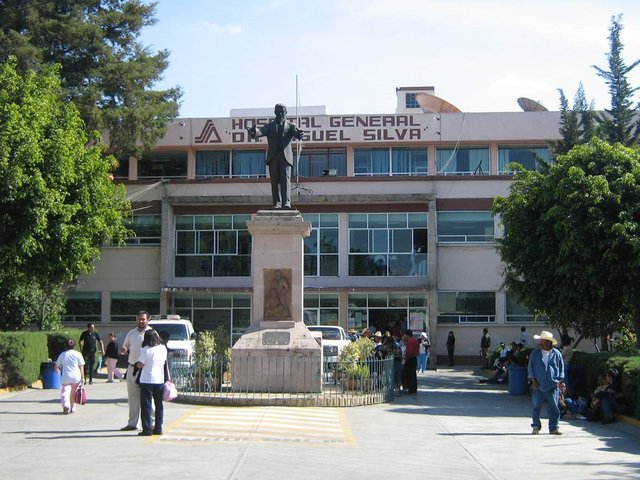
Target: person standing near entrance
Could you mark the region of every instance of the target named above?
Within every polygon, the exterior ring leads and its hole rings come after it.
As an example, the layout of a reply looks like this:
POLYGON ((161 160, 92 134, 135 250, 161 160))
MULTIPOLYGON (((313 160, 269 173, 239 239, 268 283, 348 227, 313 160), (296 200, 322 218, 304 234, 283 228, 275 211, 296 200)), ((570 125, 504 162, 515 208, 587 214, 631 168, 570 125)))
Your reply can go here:
POLYGON ((86 377, 88 372, 89 384, 93 384, 93 376, 95 360, 97 349, 97 344, 99 344, 101 356, 104 356, 104 344, 93 323, 87 323, 87 330, 82 332, 79 341, 85 362, 84 369, 86 379, 86 377))
POLYGON ((145 311, 141 311, 137 314, 136 321, 136 327, 128 332, 123 342, 121 349, 121 353, 128 356, 128 364, 126 376, 129 413, 128 424, 120 429, 123 431, 130 431, 137 430, 137 426, 140 419, 140 388, 136 381, 139 372, 139 368, 135 366, 139 359, 145 332, 152 328, 148 326, 149 318, 149 314, 145 311))
POLYGON ((266 125, 259 127, 246 127, 249 138, 257 138, 265 135, 268 140, 268 149, 266 163, 269 168, 269 172, 271 183, 273 205, 275 209, 285 208, 290 210, 291 206, 290 192, 291 188, 291 174, 293 162, 292 139, 301 139, 304 132, 286 119, 287 111, 285 104, 279 103, 275 105, 274 112, 276 118, 266 125))
POLYGON ((541 429, 540 411, 543 403, 547 400, 547 405, 549 428, 549 433, 553 435, 561 435, 558 425, 560 416, 559 401, 560 391, 564 386, 564 364, 561 352, 553 347, 558 343, 551 332, 543 331, 538 335, 534 335, 534 339, 539 340, 539 346, 530 355, 528 366, 528 377, 532 384, 532 434, 538 434, 541 429))
POLYGON ((491 339, 487 328, 483 328, 483 334, 481 338, 480 347, 480 352, 483 359, 483 368, 490 368, 489 362, 491 357, 491 339))
POLYGON ((417 340, 413 336, 413 332, 410 330, 406 330, 404 334, 404 339, 406 347, 405 352, 405 363, 403 373, 403 387, 411 394, 417 393, 417 358, 419 354, 419 345, 417 340))
POLYGON ((453 331, 449 331, 446 343, 447 352, 448 356, 448 366, 453 368, 454 364, 454 360, 455 340, 456 342, 455 336, 453 331))

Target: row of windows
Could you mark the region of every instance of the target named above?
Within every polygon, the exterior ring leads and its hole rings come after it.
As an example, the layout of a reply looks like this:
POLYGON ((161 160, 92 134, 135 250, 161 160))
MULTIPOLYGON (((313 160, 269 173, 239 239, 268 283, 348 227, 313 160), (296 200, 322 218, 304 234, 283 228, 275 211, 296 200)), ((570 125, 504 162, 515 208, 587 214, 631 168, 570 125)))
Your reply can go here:
MULTIPOLYGON (((383 292, 379 293, 350 293, 347 298, 348 328, 360 329, 373 327, 380 331, 409 328, 419 331, 428 326, 428 301, 426 293, 383 292)), ((229 332, 231 342, 235 342, 247 329, 251 320, 251 295, 247 293, 197 293, 179 292, 174 294, 172 312, 193 320, 196 330, 214 330, 220 326, 229 332)), ((438 309, 437 320, 438 324, 479 323, 496 323, 496 309, 495 292, 457 292, 438 292, 438 309)), ((154 313, 159 311, 160 295, 156 293, 135 292, 129 293, 111 292, 111 321, 133 321, 133 312, 144 310, 154 313)), ((339 325, 339 295, 335 293, 310 293, 304 295, 303 315, 306 325, 339 325)), ((100 322, 101 296, 100 292, 73 292, 67 296, 67 310, 64 320, 68 322, 100 322)), ((533 316, 514 296, 506 293, 506 323, 546 322, 546 318, 533 316)))
MULTIPOLYGON (((427 148, 406 148, 387 147, 383 148, 354 148, 354 176, 385 176, 394 175, 405 176, 428 175, 428 155, 427 148)), ((266 177, 265 152, 261 150, 210 150, 196 152, 196 178, 259 178, 266 177)), ((436 148, 436 173, 443 175, 489 175, 489 147, 475 148, 465 147, 463 148, 436 148)), ((327 148, 325 149, 302 149, 298 163, 294 167, 294 175, 309 177, 328 175, 347 176, 347 157, 345 148, 327 148)), ((154 152, 145 154, 138 160, 138 178, 187 178, 187 152, 154 152)), ((541 160, 548 163, 553 161, 550 150, 545 147, 498 147, 498 174, 511 174, 510 163, 517 163, 529 170, 540 170, 542 166, 541 160)), ((124 177, 128 176, 128 161, 122 162, 115 174, 124 177)))
MULTIPOLYGON (((348 226, 349 276, 427 276, 427 212, 414 213, 400 213, 348 214, 348 226)), ((204 277, 249 276, 251 268, 251 237, 245 224, 250 215, 198 215, 176 217, 175 238, 175 277, 204 277)), ((306 214, 304 218, 312 224, 311 235, 304 239, 304 275, 309 276, 338 276, 339 251, 338 240, 339 233, 338 214, 306 214)), ((438 243, 492 243, 495 238, 494 218, 490 211, 444 211, 437 214, 438 243)), ((161 239, 160 215, 134 215, 131 227, 137 235, 127 242, 131 245, 158 245, 161 239)))

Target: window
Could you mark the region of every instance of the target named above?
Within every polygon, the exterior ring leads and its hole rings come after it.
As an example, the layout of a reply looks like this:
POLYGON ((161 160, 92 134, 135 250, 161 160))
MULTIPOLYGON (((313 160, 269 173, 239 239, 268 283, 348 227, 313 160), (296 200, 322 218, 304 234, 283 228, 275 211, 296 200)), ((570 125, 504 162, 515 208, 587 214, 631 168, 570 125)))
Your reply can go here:
POLYGON ((229 335, 227 339, 233 345, 245 332, 251 322, 251 295, 246 293, 195 293, 183 292, 174 294, 173 302, 174 306, 174 314, 178 314, 183 318, 191 318, 196 331, 208 330, 213 331, 220 327, 229 335))
POLYGON ((229 177, 231 172, 230 165, 230 151, 196 151, 196 178, 212 178, 229 177))
POLYGON ((495 238, 494 223, 492 212, 488 211, 466 211, 448 212, 444 211, 437 214, 438 242, 445 243, 485 243, 494 242, 495 238))
POLYGON ((232 177, 249 178, 262 178, 266 177, 265 152, 261 150, 257 151, 232 151, 232 177))
POLYGON ((310 177, 325 176, 331 174, 331 176, 346 176, 346 149, 342 148, 336 148, 334 149, 303 149, 300 155, 298 169, 298 175, 305 177, 310 177))
POLYGON ((66 311, 62 318, 63 322, 81 322, 86 324, 90 322, 95 323, 101 321, 101 292, 69 292, 66 297, 66 311))
POLYGON ((496 313, 495 296, 495 292, 438 292, 437 296, 438 300, 438 312, 437 323, 494 323, 496 313))
POLYGON ((392 162, 392 175, 425 175, 428 173, 427 148, 391 148, 392 162))
POLYGON ((381 332, 388 331, 396 335, 409 328, 417 332, 428 329, 428 303, 426 293, 420 292, 413 293, 401 292, 391 293, 353 293, 348 295, 348 328, 355 328, 359 333, 362 329, 372 327, 381 332))
POLYGON ((408 108, 420 108, 416 98, 416 93, 406 93, 405 96, 405 107, 408 108))
POLYGON ((349 214, 348 218, 349 232, 349 276, 418 276, 427 275, 427 213, 403 213, 349 214))
POLYGON ((303 311, 304 323, 307 325, 339 325, 339 298, 338 294, 305 294, 303 311))
POLYGON ((458 149, 436 149, 436 159, 437 173, 445 175, 487 175, 490 173, 489 166, 489 152, 488 148, 462 148, 458 149))
POLYGON ((543 165, 538 161, 541 159, 550 164, 553 160, 551 151, 546 147, 498 147, 498 174, 510 174, 509 163, 518 163, 528 170, 541 171, 543 165))
POLYGON ((187 176, 187 152, 157 152, 155 153, 145 153, 138 161, 138 178, 182 178, 187 176))
POLYGON ((175 277, 207 277, 250 276, 251 262, 251 238, 246 226, 246 221, 250 219, 250 215, 197 215, 193 216, 176 216, 176 240, 175 277))
POLYGON ((506 292, 505 298, 506 306, 506 322, 519 323, 525 323, 536 322, 545 323, 549 320, 545 315, 533 315, 531 311, 527 307, 520 303, 519 298, 514 294, 506 292))
POLYGON ((389 148, 378 148, 376 149, 354 149, 354 170, 355 176, 371 176, 388 175, 390 170, 390 163, 389 148))
POLYGON ((161 245, 161 215, 155 214, 150 214, 148 215, 133 215, 129 228, 135 232, 135 237, 130 238, 126 241, 128 245, 161 245))
POLYGON ((114 178, 125 179, 129 178, 129 165, 130 161, 128 156, 117 159, 117 164, 112 171, 114 178))
POLYGON ((111 321, 116 322, 133 322, 137 313, 142 310, 149 312, 151 316, 159 312, 160 304, 160 294, 156 292, 111 292, 111 304, 110 309, 111 317, 111 321))
POLYGON ((338 214, 305 214, 304 219, 312 223, 312 230, 309 237, 304 238, 304 276, 338 276, 338 214))

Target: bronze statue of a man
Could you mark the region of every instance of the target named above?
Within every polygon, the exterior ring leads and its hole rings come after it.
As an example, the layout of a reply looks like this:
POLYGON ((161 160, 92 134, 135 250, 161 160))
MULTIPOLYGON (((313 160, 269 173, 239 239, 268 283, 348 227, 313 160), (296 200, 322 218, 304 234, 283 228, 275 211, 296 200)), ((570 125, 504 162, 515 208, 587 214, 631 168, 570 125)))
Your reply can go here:
POLYGON ((293 164, 292 139, 301 139, 304 132, 286 119, 287 110, 285 105, 277 103, 274 110, 276 118, 263 127, 246 127, 250 139, 266 136, 268 140, 268 149, 266 163, 268 165, 271 183, 273 207, 277 209, 284 208, 291 209, 290 193, 291 187, 291 175, 293 164))

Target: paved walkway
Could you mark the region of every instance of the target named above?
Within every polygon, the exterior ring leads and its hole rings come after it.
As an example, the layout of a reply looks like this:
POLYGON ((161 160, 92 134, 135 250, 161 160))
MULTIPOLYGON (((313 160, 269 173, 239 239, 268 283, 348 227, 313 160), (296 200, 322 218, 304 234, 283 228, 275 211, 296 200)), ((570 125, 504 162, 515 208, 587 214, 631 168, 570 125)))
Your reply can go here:
POLYGON ((480 384, 470 368, 443 369, 420 376, 418 395, 405 395, 386 405, 345 408, 215 407, 166 404, 164 437, 138 437, 136 433, 118 431, 127 419, 126 390, 124 383, 105 384, 100 378, 88 387, 89 403, 71 415, 62 415, 57 390, 32 389, 0 395, 0 479, 66 479, 77 476, 99 479, 127 478, 258 479, 336 479, 421 478, 522 480, 546 477, 566 479, 605 479, 640 478, 640 428, 620 422, 609 426, 577 420, 561 422, 562 436, 530 435, 529 398, 509 395, 504 387, 480 384))

